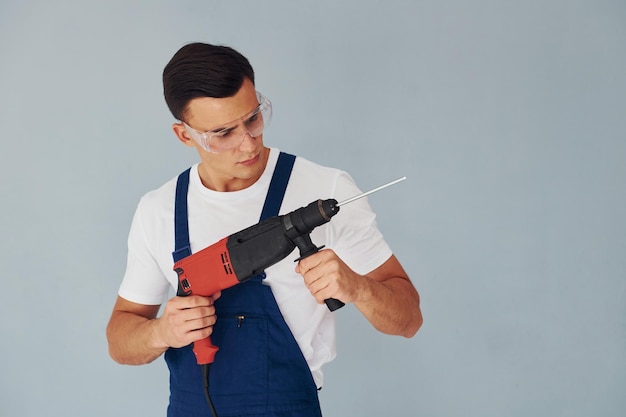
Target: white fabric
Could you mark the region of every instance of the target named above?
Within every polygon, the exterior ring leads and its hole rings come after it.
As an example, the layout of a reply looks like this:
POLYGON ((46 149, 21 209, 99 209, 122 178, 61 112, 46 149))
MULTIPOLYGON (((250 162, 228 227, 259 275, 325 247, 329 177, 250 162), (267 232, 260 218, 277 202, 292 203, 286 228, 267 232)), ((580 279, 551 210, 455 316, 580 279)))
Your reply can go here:
MULTIPOLYGON (((174 210, 176 177, 157 189, 144 195, 138 205, 129 233, 127 269, 119 291, 120 297, 139 304, 158 305, 165 301, 171 288, 177 289, 177 274, 173 271, 174 229, 174 210)), ((324 304, 318 304, 305 286, 302 277, 295 273, 295 260, 298 256, 297 249, 282 261, 267 269, 265 283, 271 287, 280 309, 307 361, 318 387, 322 385, 322 365, 332 360, 336 355, 335 336, 335 314, 341 314, 341 310, 331 314, 324 304)), ((196 164, 191 170, 188 198, 188 211, 191 249, 193 253, 218 241, 222 238, 258 222, 279 152, 276 148, 271 150, 267 167, 261 178, 252 186, 236 192, 217 192, 206 188, 201 183, 196 164)), ((330 222, 315 229, 310 235, 314 244, 333 249, 344 262, 359 274, 366 274, 384 263, 393 254, 376 227, 375 217, 365 197, 342 207, 330 222)), ((348 174, 336 169, 323 167, 299 157, 297 157, 279 214, 287 213, 318 199, 333 198, 340 202, 361 192, 348 174)))

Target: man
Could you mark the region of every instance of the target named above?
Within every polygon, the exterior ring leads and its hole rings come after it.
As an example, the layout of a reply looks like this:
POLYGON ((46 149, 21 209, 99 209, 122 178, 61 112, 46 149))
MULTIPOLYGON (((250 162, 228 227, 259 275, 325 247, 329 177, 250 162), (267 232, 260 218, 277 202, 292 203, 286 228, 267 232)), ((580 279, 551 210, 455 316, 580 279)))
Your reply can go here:
MULTIPOLYGON (((283 215, 320 198, 342 200, 361 193, 347 173, 315 164, 302 158, 289 159, 285 154, 264 145, 262 133, 271 118, 271 103, 255 90, 253 69, 246 58, 232 48, 196 43, 182 47, 165 67, 163 75, 165 101, 177 121, 172 129, 182 144, 196 149, 201 160, 186 173, 142 197, 129 233, 127 269, 107 328, 110 356, 121 364, 146 364, 164 354, 170 370, 171 395, 168 416, 228 415, 265 416, 321 416, 317 393, 323 382, 321 367, 335 357, 334 315, 323 302, 331 297, 353 305, 382 333, 412 337, 422 324, 418 293, 377 229, 374 216, 365 198, 345 206, 337 216, 311 233, 312 242, 326 248, 296 263, 289 257, 267 269, 266 274, 208 297, 196 295, 168 299, 160 316, 156 316, 171 287, 178 288, 178 275, 173 269, 174 261, 204 248, 233 233, 257 223, 265 202, 274 203, 283 215), (203 397, 202 381, 190 345, 210 336, 219 348, 208 377, 214 412, 203 397), (268 196, 268 190, 284 165, 289 165, 286 186, 278 195, 268 196), (175 225, 175 219, 189 226, 187 237, 175 225), (180 256, 181 240, 190 250, 180 256)), ((264 213, 265 217, 280 213, 264 213)))

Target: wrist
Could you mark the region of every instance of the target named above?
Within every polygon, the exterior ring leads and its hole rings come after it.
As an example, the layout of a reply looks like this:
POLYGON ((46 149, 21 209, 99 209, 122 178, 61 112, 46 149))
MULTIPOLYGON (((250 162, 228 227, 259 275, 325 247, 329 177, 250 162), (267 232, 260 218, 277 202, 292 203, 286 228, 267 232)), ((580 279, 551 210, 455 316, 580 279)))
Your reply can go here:
POLYGON ((372 280, 369 276, 365 275, 356 275, 354 282, 355 282, 353 296, 353 303, 367 303, 371 301, 373 297, 372 280))
POLYGON ((153 318, 155 319, 148 320, 146 324, 149 328, 149 336, 148 345, 150 349, 160 353, 162 353, 170 347, 162 333, 160 326, 160 318, 153 318))

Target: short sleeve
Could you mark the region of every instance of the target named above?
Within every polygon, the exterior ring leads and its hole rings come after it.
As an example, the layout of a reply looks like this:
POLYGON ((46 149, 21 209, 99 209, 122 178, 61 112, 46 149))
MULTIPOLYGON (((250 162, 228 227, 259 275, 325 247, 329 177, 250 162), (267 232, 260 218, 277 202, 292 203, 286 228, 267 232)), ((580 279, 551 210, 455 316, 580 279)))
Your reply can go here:
POLYGON ((142 198, 135 212, 130 229, 128 240, 128 251, 126 271, 118 293, 123 298, 136 303, 148 305, 160 305, 165 299, 171 286, 167 279, 160 268, 150 247, 145 231, 142 198))
MULTIPOLYGON (((340 207, 340 211, 330 223, 329 234, 329 242, 331 242, 332 248, 344 262, 356 272, 363 275, 368 273, 380 266, 391 257, 392 252, 378 228, 375 214, 372 210, 366 196, 340 207)), ((340 202, 361 193, 350 175, 341 171, 337 177, 335 195, 336 199, 340 202)))

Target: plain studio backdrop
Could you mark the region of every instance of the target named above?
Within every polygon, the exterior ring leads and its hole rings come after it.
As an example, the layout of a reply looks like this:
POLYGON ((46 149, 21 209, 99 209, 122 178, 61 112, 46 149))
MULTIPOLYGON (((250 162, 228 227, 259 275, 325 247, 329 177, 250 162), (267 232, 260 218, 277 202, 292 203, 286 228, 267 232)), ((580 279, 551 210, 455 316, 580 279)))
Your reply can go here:
POLYGON ((421 293, 425 325, 412 340, 377 334, 352 305, 338 311, 339 355, 326 369, 326 383, 320 394, 325 416, 625 416, 626 410, 626 3, 622 0, 330 1, 0 1, 0 91, 2 135, 0 249, 4 288, 0 301, 0 416, 165 416, 169 376, 163 358, 143 367, 120 366, 108 358, 105 329, 125 267, 127 235, 134 209, 141 195, 174 177, 197 159, 194 151, 181 145, 171 131, 172 119, 162 98, 161 71, 174 52, 187 42, 200 41, 230 45, 248 56, 257 73, 257 87, 274 103, 274 118, 264 137, 267 144, 349 172, 363 191, 404 175, 407 181, 369 197, 382 232, 421 293))

